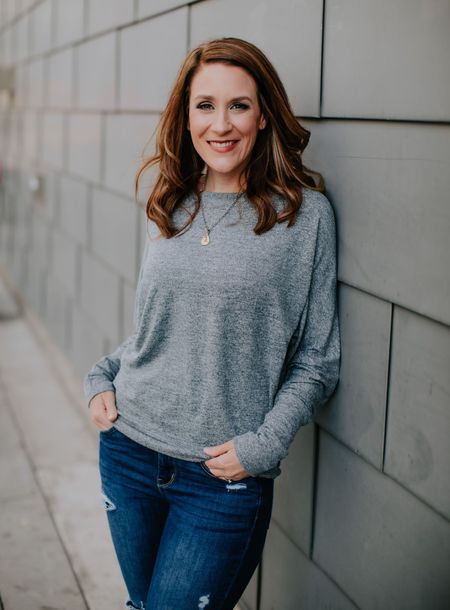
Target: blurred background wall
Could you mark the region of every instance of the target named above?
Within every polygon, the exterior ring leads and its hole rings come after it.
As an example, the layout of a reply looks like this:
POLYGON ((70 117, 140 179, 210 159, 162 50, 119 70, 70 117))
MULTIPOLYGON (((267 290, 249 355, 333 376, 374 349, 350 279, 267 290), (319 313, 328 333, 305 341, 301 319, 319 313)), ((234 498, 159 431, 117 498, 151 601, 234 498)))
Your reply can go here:
MULTIPOLYGON (((322 172, 337 219, 339 298, 343 353, 340 384, 334 396, 312 424, 300 430, 277 480, 274 513, 261 566, 245 593, 241 607, 253 610, 381 609, 436 610, 450 607, 450 249, 450 2, 446 0, 208 0, 188 3, 178 0, 4 0, 0 2, 0 272, 43 323, 80 380, 100 356, 113 350, 131 332, 134 292, 145 233, 145 211, 134 200, 133 179, 142 155, 153 152, 151 137, 181 62, 189 48, 209 38, 231 35, 242 37, 260 46, 274 64, 286 86, 296 116, 312 133, 304 159, 307 165, 322 172)), ((148 175, 140 192, 141 204, 148 193, 148 175)))

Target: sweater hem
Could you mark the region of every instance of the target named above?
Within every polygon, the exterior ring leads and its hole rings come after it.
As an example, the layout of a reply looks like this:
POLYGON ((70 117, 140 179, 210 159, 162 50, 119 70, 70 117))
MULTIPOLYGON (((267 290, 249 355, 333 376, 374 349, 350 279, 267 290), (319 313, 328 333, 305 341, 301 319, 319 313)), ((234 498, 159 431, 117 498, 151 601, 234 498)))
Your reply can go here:
MULTIPOLYGON (((205 454, 200 457, 196 454, 186 451, 180 451, 178 443, 175 450, 172 446, 160 441, 137 429, 125 421, 120 415, 113 424, 114 427, 132 440, 150 449, 174 458, 194 462, 201 462, 209 457, 205 454)), ((264 478, 276 478, 281 472, 279 468, 275 468, 265 473, 258 474, 255 478, 261 477, 264 478)))

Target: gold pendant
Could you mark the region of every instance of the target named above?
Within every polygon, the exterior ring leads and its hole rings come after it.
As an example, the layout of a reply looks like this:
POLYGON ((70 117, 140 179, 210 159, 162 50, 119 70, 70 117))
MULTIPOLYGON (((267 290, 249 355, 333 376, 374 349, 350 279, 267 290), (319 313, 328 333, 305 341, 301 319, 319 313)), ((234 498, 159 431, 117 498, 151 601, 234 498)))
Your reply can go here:
POLYGON ((210 241, 208 232, 206 229, 205 232, 201 240, 201 244, 204 245, 208 245, 210 241))

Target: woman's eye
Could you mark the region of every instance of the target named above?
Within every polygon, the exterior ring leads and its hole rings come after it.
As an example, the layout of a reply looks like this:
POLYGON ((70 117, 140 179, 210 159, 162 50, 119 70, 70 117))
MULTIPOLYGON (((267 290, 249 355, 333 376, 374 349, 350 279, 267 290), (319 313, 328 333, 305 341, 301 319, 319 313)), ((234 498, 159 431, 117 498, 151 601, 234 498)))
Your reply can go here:
MULTIPOLYGON (((197 108, 204 110, 206 109, 206 110, 212 107, 212 104, 207 102, 203 102, 203 103, 198 104, 197 108)), ((232 105, 232 107, 238 107, 238 109, 247 109, 248 105, 244 103, 237 102, 232 105)))
POLYGON ((204 109, 205 109, 205 107, 209 106, 210 108, 211 104, 209 103, 202 103, 198 105, 197 108, 204 109))

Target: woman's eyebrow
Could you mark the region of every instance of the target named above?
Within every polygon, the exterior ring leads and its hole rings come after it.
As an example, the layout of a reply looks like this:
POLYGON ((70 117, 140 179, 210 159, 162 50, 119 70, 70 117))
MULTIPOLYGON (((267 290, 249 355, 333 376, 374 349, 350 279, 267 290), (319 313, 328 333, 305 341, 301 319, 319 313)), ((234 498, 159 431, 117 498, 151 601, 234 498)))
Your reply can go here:
MULTIPOLYGON (((230 100, 230 102, 233 102, 246 99, 247 100, 252 101, 252 99, 248 96, 244 96, 246 95, 242 96, 236 97, 230 100)), ((195 96, 194 100, 195 99, 201 98, 206 99, 213 100, 215 99, 214 96, 200 94, 200 95, 195 96)))

